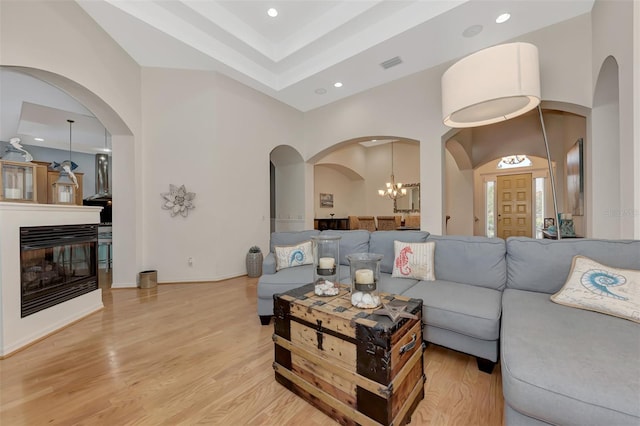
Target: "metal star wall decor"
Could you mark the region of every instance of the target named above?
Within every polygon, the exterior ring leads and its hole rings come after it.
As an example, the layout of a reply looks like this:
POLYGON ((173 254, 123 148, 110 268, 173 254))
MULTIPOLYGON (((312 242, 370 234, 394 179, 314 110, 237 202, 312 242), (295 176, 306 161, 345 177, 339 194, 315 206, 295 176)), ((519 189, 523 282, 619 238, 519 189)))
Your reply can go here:
POLYGON ((383 315, 387 316, 394 322, 396 322, 398 318, 404 318, 417 319, 417 316, 406 311, 408 304, 406 303, 393 303, 393 301, 389 303, 383 303, 383 308, 372 312, 374 314, 379 315, 383 315))
POLYGON ((161 208, 171 211, 171 216, 174 217, 179 214, 185 217, 187 217, 189 210, 195 208, 193 201, 196 195, 195 193, 187 191, 184 185, 178 186, 170 184, 170 192, 161 194, 165 201, 161 208))

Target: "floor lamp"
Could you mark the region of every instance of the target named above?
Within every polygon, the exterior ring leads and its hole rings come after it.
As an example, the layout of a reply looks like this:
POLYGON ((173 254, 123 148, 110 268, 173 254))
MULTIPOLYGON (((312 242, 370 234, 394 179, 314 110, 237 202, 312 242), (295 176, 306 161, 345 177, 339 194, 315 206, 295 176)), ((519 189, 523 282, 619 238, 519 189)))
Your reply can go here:
POLYGON ((528 43, 510 43, 484 49, 462 59, 450 67, 442 76, 442 99, 443 121, 445 125, 455 128, 477 127, 511 119, 521 115, 537 107, 539 114, 546 151, 551 184, 555 217, 557 222, 557 238, 561 239, 558 212, 555 180, 540 102, 540 83, 538 53, 537 47, 528 43))

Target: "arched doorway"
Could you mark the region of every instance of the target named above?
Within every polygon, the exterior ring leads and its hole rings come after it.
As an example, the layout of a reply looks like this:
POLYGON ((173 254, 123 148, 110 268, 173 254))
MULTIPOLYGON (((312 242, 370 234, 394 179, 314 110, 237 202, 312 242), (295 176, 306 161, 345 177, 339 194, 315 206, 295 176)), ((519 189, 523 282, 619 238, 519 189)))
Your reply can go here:
MULTIPOLYGON (((592 114, 592 136, 593 144, 587 148, 587 162, 599 168, 610 172, 599 174, 597 179, 590 178, 588 182, 592 188, 591 197, 587 199, 587 204, 592 212, 591 229, 592 236, 600 238, 618 238, 622 235, 623 217, 620 213, 619 207, 624 205, 621 195, 626 185, 631 185, 631 181, 623 182, 621 178, 622 162, 629 162, 628 171, 633 169, 633 159, 621 157, 619 99, 619 68, 617 62, 613 57, 608 56, 603 63, 596 82, 592 114), (617 212, 597 206, 616 206, 617 212)), ((626 218, 631 222, 632 216, 626 218)))
POLYGON ((270 200, 271 232, 296 231, 305 229, 305 163, 299 152, 290 146, 280 145, 272 150, 270 154, 270 200))
MULTIPOLYGON (((0 66, 1 69, 30 76, 60 90, 75 100, 93 115, 104 127, 111 136, 111 144, 113 163, 118 165, 118 173, 113 174, 112 189, 114 199, 113 210, 113 221, 118 223, 118 227, 113 229, 113 280, 114 286, 128 287, 135 283, 135 278, 141 259, 139 253, 140 247, 136 238, 136 216, 132 213, 137 202, 135 191, 128 190, 135 180, 134 163, 130 158, 135 158, 133 133, 117 112, 97 95, 85 87, 61 75, 35 68, 11 66, 0 66)), ((7 96, 7 92, 3 91, 2 97, 7 96)))
MULTIPOLYGON (((447 234, 472 235, 488 235, 484 214, 485 190, 477 179, 482 179, 475 171, 484 164, 493 162, 494 168, 501 157, 524 154, 546 160, 546 153, 538 112, 534 110, 517 118, 491 125, 475 128, 461 129, 448 132, 443 139, 445 146, 445 155, 443 171, 444 179, 444 197, 445 215, 450 217, 446 230, 447 234)), ((552 160, 555 164, 556 189, 558 197, 558 207, 560 212, 568 212, 569 204, 566 199, 567 187, 566 169, 565 165, 568 152, 580 138, 588 146, 586 125, 589 109, 577 105, 554 102, 543 102, 543 111, 551 153, 552 160)), ((585 216, 573 216, 577 234, 586 235, 585 216)), ((553 212, 546 210, 545 217, 553 217, 553 212)))
POLYGON ((419 217, 420 169, 419 159, 420 147, 419 141, 409 138, 385 135, 370 135, 342 141, 320 152, 310 159, 309 163, 314 165, 314 211, 316 219, 326 219, 332 214, 337 218, 346 218, 350 216, 398 216, 399 219, 410 214, 419 217), (395 200, 379 196, 378 191, 384 188, 393 172, 395 180, 416 189, 411 208, 402 204, 409 196, 395 200), (328 206, 320 202, 321 196, 329 196, 333 202, 328 206))

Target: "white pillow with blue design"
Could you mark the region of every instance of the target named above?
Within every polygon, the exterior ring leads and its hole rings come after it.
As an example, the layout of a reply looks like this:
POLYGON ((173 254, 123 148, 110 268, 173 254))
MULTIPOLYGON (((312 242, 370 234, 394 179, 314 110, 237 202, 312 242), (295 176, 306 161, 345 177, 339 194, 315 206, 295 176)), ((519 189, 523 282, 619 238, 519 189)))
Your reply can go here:
POLYGON ((572 266, 569 276, 562 289, 550 297, 556 303, 572 307, 593 311, 618 317, 640 323, 640 270, 620 269, 604 265, 584 256, 576 255, 573 259, 572 266))
POLYGON ((311 241, 305 241, 305 242, 290 246, 275 246, 276 267, 276 271, 284 269, 313 263, 312 248, 311 241))

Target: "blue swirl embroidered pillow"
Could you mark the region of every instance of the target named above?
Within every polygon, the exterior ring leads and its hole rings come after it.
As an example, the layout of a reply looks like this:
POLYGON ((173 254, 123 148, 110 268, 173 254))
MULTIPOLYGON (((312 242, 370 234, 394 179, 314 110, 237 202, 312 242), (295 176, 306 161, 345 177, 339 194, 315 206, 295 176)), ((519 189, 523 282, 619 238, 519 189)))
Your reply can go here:
POLYGON ((550 297, 553 302, 560 304, 619 317, 640 323, 640 270, 620 269, 607 266, 583 256, 574 256, 570 274, 562 289, 550 297))
POLYGON ((275 246, 276 267, 276 271, 287 268, 309 264, 313 264, 312 245, 310 240, 297 245, 289 246, 275 246))

